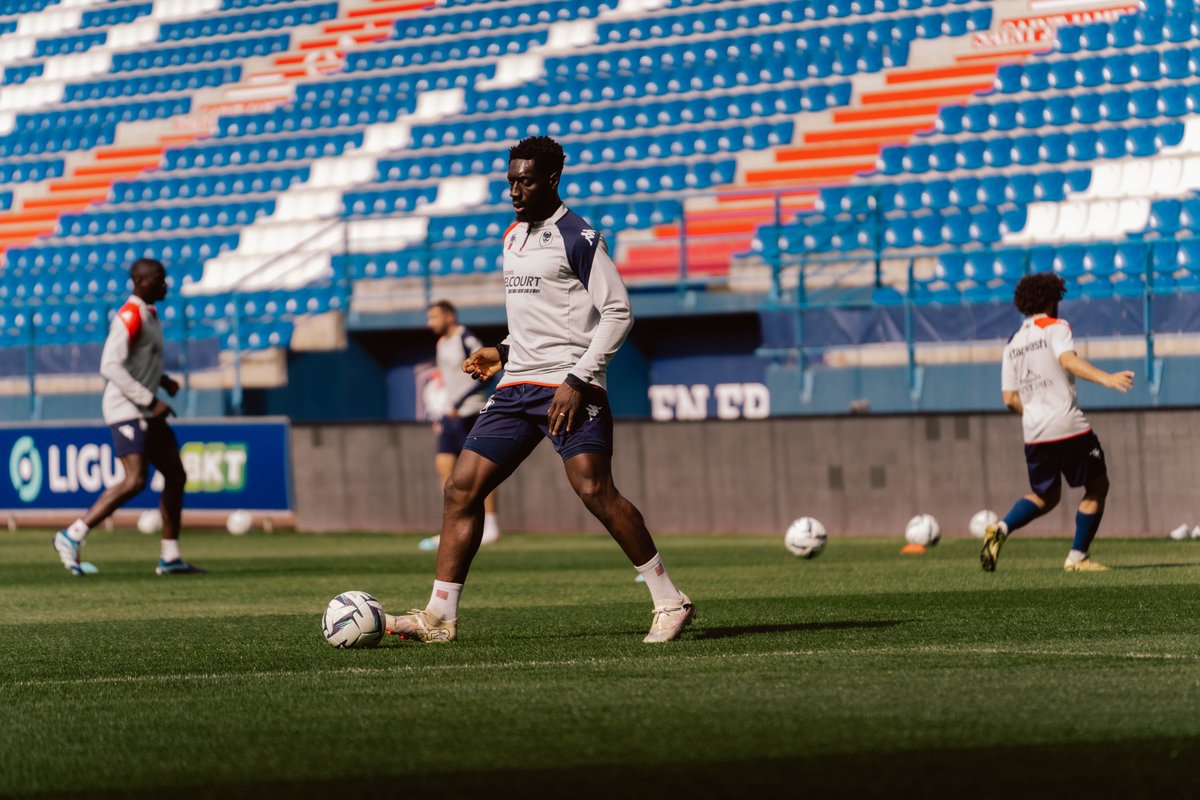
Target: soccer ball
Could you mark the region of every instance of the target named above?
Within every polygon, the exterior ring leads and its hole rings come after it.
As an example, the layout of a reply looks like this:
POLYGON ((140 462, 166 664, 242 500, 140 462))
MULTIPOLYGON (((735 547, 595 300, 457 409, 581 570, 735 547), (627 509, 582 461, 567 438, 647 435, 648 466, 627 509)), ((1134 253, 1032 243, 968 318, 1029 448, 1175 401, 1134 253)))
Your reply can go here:
POLYGON ((161 532, 162 528, 162 518, 159 509, 152 509, 141 512, 137 521, 137 527, 140 532, 144 534, 151 535, 161 532))
POLYGON ((252 528, 253 518, 250 512, 243 510, 237 510, 228 515, 226 527, 229 533, 235 535, 242 535, 248 532, 252 528))
POLYGON ((981 510, 972 517, 969 524, 969 531, 972 536, 976 538, 984 538, 988 526, 998 523, 999 519, 996 513, 990 510, 981 510))
POLYGON ((912 518, 908 523, 905 530, 905 539, 911 544, 929 547, 935 546, 940 541, 940 527, 937 521, 933 516, 926 514, 921 514, 912 518))
POLYGON ((825 527, 817 519, 810 517, 803 517, 794 521, 787 530, 785 536, 785 546, 789 552, 797 556, 810 559, 816 557, 825 549, 827 542, 827 535, 825 527))
POLYGON ((381 605, 373 596, 361 591, 348 591, 340 594, 330 601, 323 615, 322 627, 325 638, 333 646, 339 648, 356 648, 375 647, 380 641, 385 632, 384 611, 381 605))
POLYGON ((1183 524, 1169 532, 1168 537, 1175 541, 1181 541, 1186 540, 1189 536, 1190 530, 1188 524, 1183 524))

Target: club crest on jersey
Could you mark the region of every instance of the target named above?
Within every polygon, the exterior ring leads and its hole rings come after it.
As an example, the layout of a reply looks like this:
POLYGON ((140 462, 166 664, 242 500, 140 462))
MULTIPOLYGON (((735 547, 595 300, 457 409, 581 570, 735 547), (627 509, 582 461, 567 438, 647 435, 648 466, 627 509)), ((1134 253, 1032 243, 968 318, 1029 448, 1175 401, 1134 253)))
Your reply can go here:
POLYGON ((587 240, 590 245, 594 245, 597 234, 596 230, 590 229, 583 229, 580 235, 587 240))
POLYGON ((544 230, 540 236, 540 246, 545 246, 550 244, 553 238, 553 233, 549 230, 544 230))
POLYGON ((517 234, 515 232, 510 235, 508 239, 507 244, 508 249, 511 249, 515 244, 517 238, 517 234))

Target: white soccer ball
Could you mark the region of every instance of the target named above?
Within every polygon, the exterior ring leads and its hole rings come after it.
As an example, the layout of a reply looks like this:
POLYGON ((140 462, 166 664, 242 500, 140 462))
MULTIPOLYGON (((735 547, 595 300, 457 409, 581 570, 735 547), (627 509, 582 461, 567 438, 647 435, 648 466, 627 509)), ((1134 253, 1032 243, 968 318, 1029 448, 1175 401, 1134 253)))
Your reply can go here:
POLYGON ((926 514, 919 514, 911 519, 908 523, 905 530, 905 539, 911 544, 929 547, 935 546, 940 540, 940 527, 937 521, 933 516, 926 514))
POLYGON ((1192 529, 1190 534, 1192 539, 1200 539, 1200 525, 1197 525, 1192 529))
POLYGON ((137 527, 140 532, 144 534, 151 535, 161 532, 163 526, 161 514, 159 509, 150 509, 142 512, 139 516, 137 522, 137 527))
POLYGON ((999 519, 996 513, 990 510, 985 509, 978 512, 972 517, 969 523, 969 531, 972 536, 976 538, 984 538, 987 527, 997 523, 999 519))
POLYGON ((1188 539, 1191 530, 1187 524, 1182 524, 1168 533, 1168 537, 1172 540, 1177 541, 1182 541, 1188 539))
POLYGON ((790 525, 785 534, 785 548, 794 555, 805 558, 814 558, 824 550, 827 544, 827 532, 821 522, 811 517, 801 517, 790 525))
POLYGON ((329 602, 323 616, 322 625, 324 636, 331 645, 338 648, 357 648, 374 647, 379 643, 385 632, 384 610, 381 605, 373 596, 361 591, 347 591, 338 595, 329 602))
POLYGON ((249 511, 243 510, 237 510, 228 515, 226 527, 229 533, 235 535, 242 535, 246 533, 251 529, 253 521, 253 516, 249 511))

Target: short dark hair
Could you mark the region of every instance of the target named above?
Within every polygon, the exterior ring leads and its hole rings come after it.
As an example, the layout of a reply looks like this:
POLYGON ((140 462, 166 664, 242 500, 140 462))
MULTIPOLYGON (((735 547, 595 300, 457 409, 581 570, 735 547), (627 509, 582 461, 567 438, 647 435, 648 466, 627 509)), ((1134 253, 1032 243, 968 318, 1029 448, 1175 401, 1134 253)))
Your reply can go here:
POLYGON ((134 261, 130 267, 129 274, 131 279, 135 280, 141 275, 146 274, 153 270, 165 270, 162 263, 152 258, 144 257, 134 261))
POLYGON ((1028 316, 1048 312, 1056 306, 1066 294, 1066 285, 1062 277, 1051 271, 1023 276, 1018 283, 1014 292, 1014 304, 1023 315, 1028 316))
POLYGON ((435 308, 439 309, 446 313, 457 316, 457 311, 455 306, 450 302, 446 300, 439 300, 431 303, 427 308, 427 310, 431 310, 435 308))
POLYGON ((565 156, 562 146, 552 138, 547 136, 534 136, 523 139, 509 149, 509 160, 531 160, 546 174, 562 173, 565 162, 565 156))

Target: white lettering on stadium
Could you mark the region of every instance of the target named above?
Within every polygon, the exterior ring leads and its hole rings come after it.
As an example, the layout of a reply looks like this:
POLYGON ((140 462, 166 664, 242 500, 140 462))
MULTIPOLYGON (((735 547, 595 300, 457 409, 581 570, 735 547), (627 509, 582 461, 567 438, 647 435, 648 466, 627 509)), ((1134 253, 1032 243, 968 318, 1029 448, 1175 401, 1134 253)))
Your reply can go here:
POLYGON ((652 418, 657 421, 684 420, 701 420, 709 418, 709 398, 714 398, 716 402, 716 417, 720 419, 766 419, 770 413, 770 395, 767 387, 760 383, 723 383, 710 388, 707 384, 685 385, 653 385, 648 388, 652 418))

